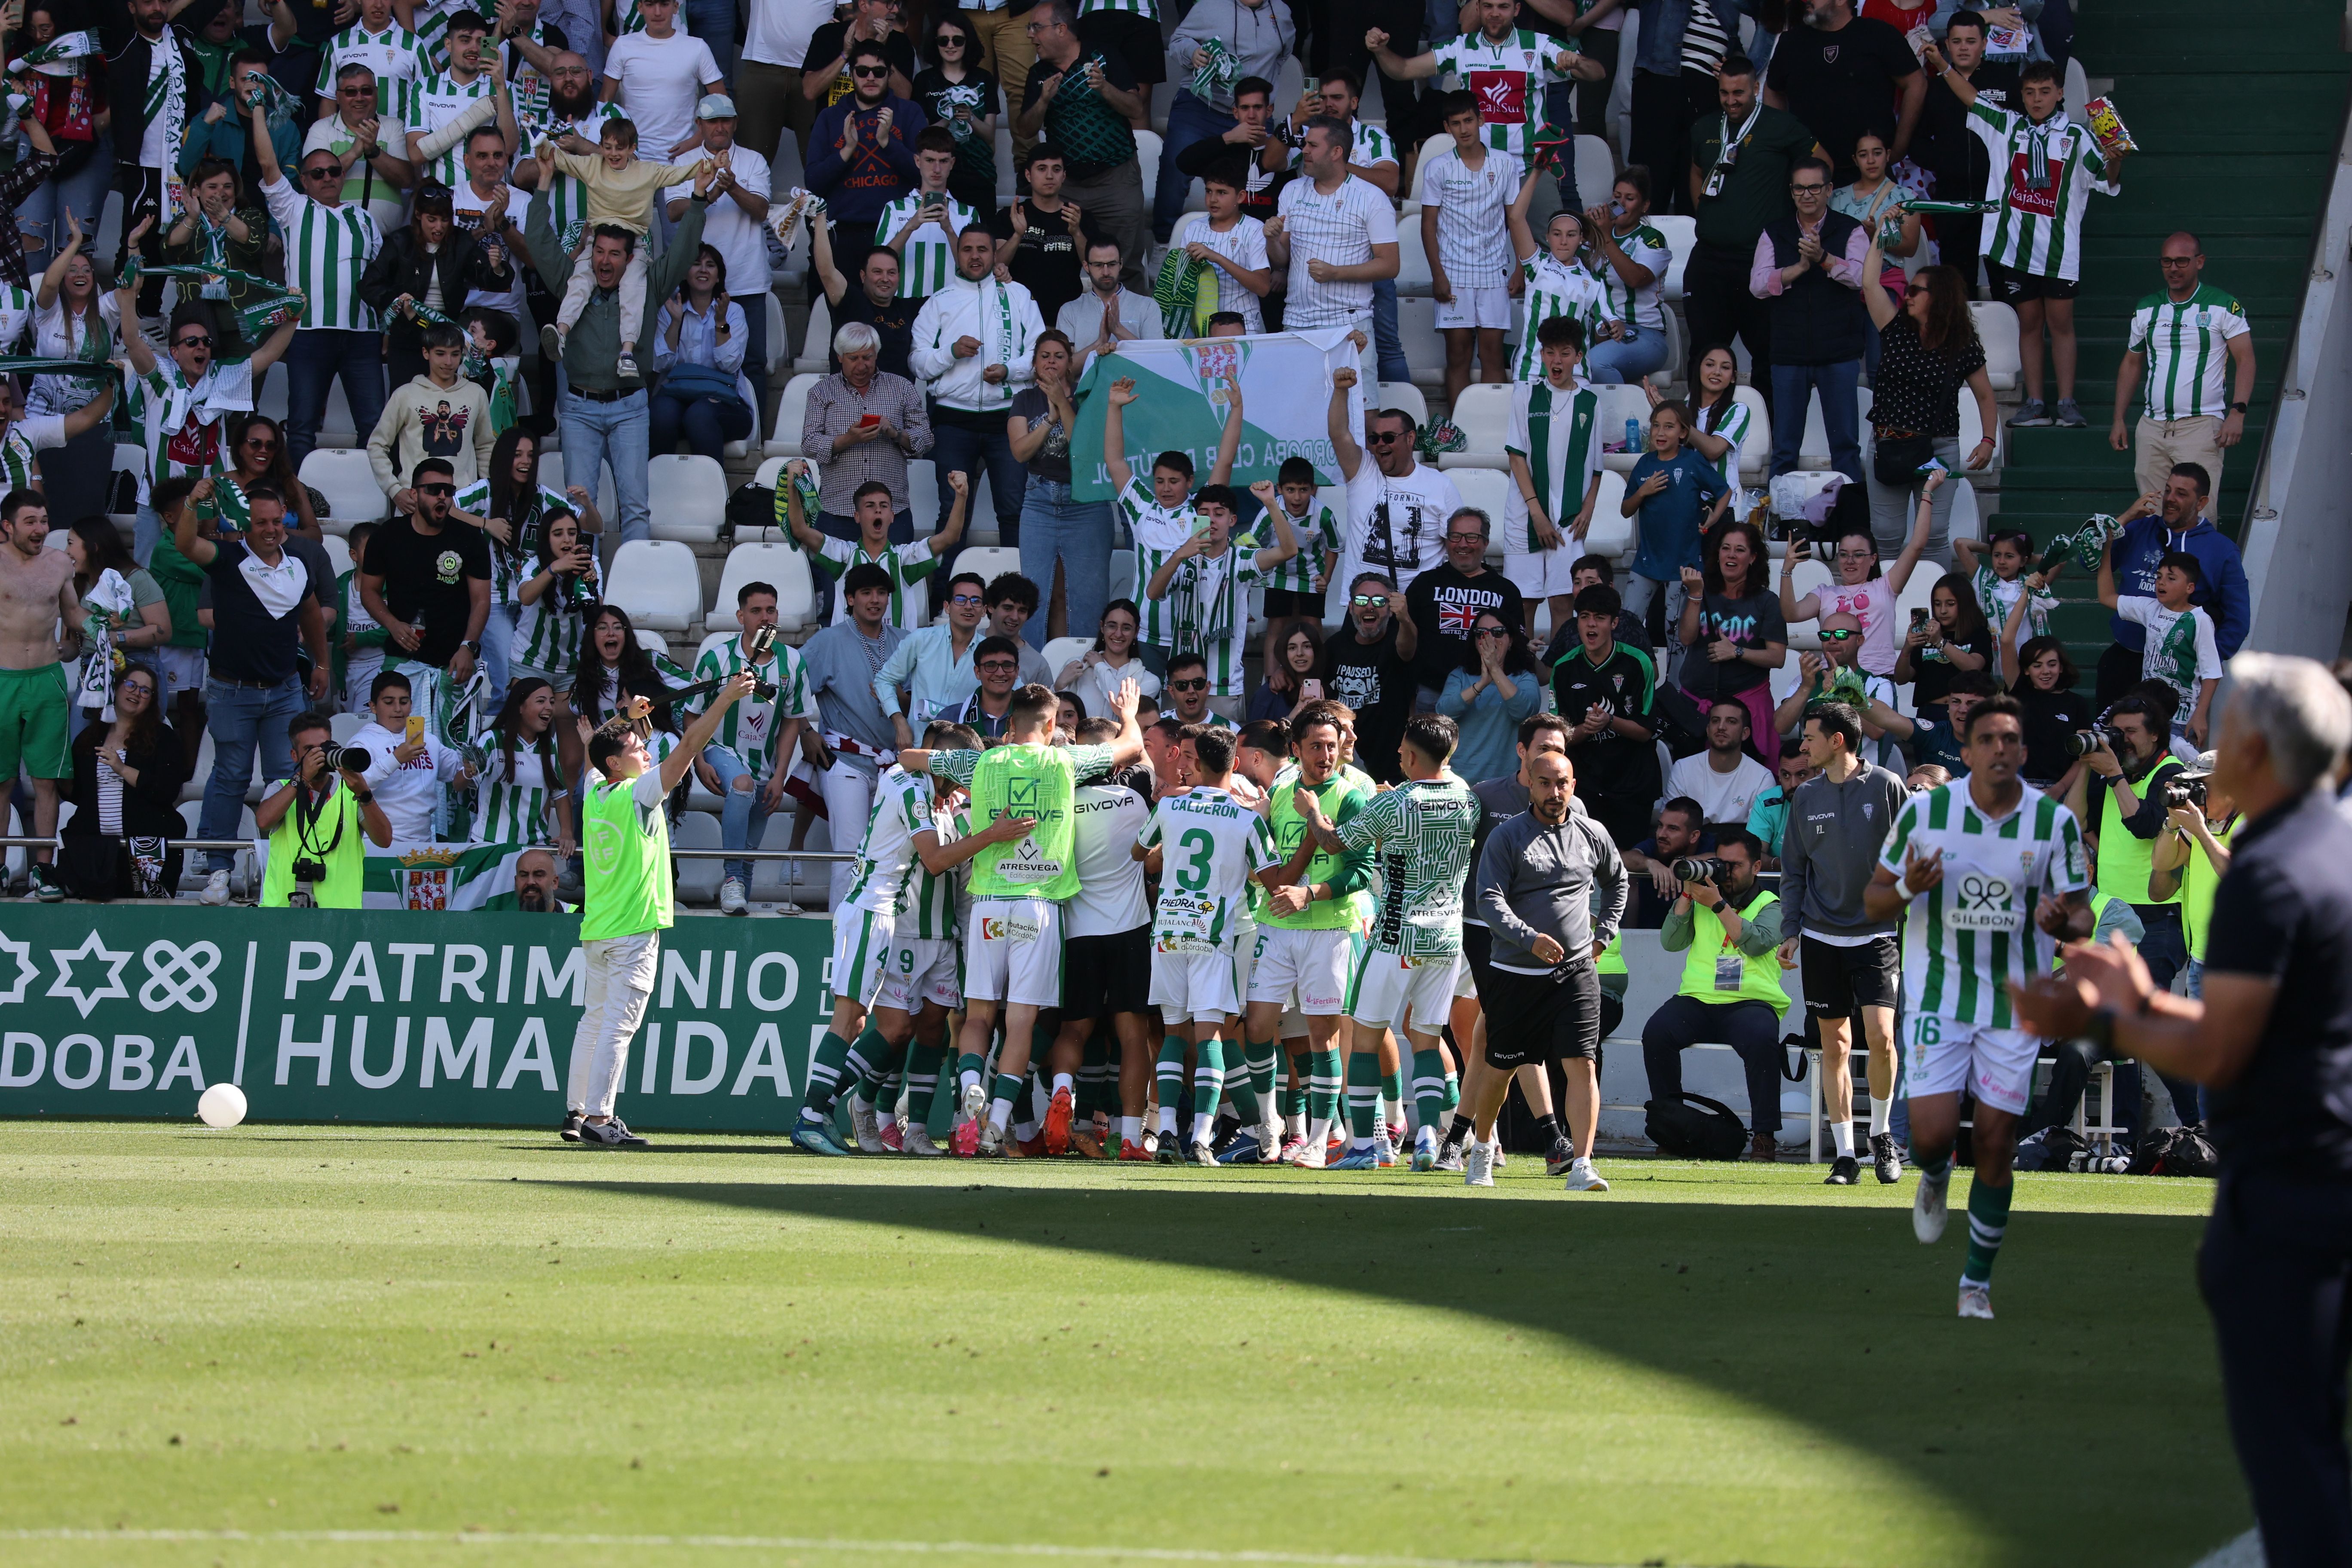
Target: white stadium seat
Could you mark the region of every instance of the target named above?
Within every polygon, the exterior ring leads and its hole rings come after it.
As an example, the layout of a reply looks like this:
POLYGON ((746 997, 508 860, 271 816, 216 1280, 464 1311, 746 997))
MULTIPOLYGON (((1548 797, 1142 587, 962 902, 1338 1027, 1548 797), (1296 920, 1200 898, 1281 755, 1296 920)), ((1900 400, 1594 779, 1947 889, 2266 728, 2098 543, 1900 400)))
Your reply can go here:
POLYGON ((681 542, 655 540, 636 540, 622 543, 614 554, 607 576, 606 600, 624 609, 637 626, 661 632, 687 633, 703 621, 698 569, 693 549, 681 542))
POLYGON ((1580 134, 1573 139, 1578 195, 1583 205, 1588 207, 1607 204, 1612 191, 1618 165, 1614 152, 1604 138, 1580 134))
POLYGON ((1625 486, 1623 475, 1603 469, 1594 508, 1581 552, 1597 553, 1622 561, 1632 556, 1635 542, 1635 520, 1624 516, 1622 510, 1625 486))
POLYGON ((1475 384, 1466 386, 1449 415, 1468 442, 1464 452, 1441 455, 1439 465, 1442 469, 1468 467, 1508 468, 1506 447, 1510 429, 1514 391, 1509 384, 1475 384))
POLYGON ((1091 633, 1085 636, 1073 636, 1050 639, 1040 652, 1050 672, 1057 677, 1067 664, 1082 658, 1094 647, 1095 636, 1091 633))
POLYGON ((1426 174, 1431 160, 1452 145, 1452 137, 1441 132, 1425 139, 1415 158, 1413 184, 1407 195, 1416 204, 1423 199, 1426 174))
POLYGON ((801 605, 798 618, 787 613, 786 598, 793 593, 787 582, 795 577, 803 589, 809 584, 809 567, 806 558, 795 544, 774 542, 738 543, 728 555, 704 626, 711 636, 734 634, 738 629, 736 619, 737 595, 743 583, 766 582, 778 591, 780 625, 789 628, 805 621, 808 606, 801 605))
POLYGON ((1764 394, 1751 386, 1741 384, 1735 389, 1735 399, 1751 410, 1749 429, 1740 447, 1740 473, 1744 482, 1760 482, 1769 471, 1773 436, 1769 405, 1764 394))
POLYGON ((1012 546, 966 547, 954 555, 950 569, 952 574, 971 573, 979 574, 984 582, 991 582, 1004 573, 1020 573, 1020 550, 1012 546))
POLYGON ((792 368, 795 374, 812 373, 820 374, 827 373, 830 367, 830 344, 833 332, 829 301, 822 287, 813 287, 810 291, 812 300, 801 352, 793 361, 792 368))
POLYGON ((1688 260, 1696 244, 1695 219, 1689 216, 1653 213, 1646 220, 1664 239, 1673 254, 1663 281, 1662 299, 1666 301, 1678 301, 1684 298, 1684 278, 1688 260))
POLYGON ((725 519, 729 486, 725 470, 718 460, 697 455, 656 454, 650 458, 647 479, 651 510, 650 526, 653 538, 691 543, 715 542, 725 519))
POLYGON ((325 498, 328 510, 320 517, 322 531, 343 535, 354 522, 381 520, 387 511, 386 499, 374 479, 368 455, 364 449, 333 449, 320 447, 306 456, 298 477, 325 498))
POLYGON ((635 639, 640 647, 651 654, 662 658, 670 658, 671 651, 667 638, 659 632, 639 626, 635 629, 635 639))
MULTIPOLYGON (((764 352, 767 373, 772 376, 788 356, 788 339, 785 318, 781 301, 773 289, 762 291, 766 318, 765 348, 764 352)), ((821 288, 814 291, 816 299, 822 302, 824 297, 821 288)))
POLYGON ((349 544, 341 534, 327 533, 322 542, 322 547, 331 567, 338 577, 353 568, 349 544))
MULTIPOLYGON (((679 902, 698 907, 716 903, 723 873, 723 861, 698 857, 676 859, 676 895, 679 902)), ((674 847, 718 850, 723 845, 719 821, 708 808, 692 808, 683 814, 670 834, 674 847)), ((697 783, 691 794, 709 799, 697 783)), ((789 828, 790 813, 784 815, 789 828)))
POLYGON ((1149 205, 1157 188, 1158 173, 1163 147, 1161 136, 1156 132, 1146 130, 1133 132, 1143 200, 1149 205))
POLYGON ((1493 529, 1499 529, 1505 517, 1510 482, 1510 476, 1492 468, 1465 468, 1453 471, 1449 476, 1460 495, 1464 505, 1477 508, 1486 513, 1493 529))
MULTIPOLYGON (((1429 423, 1427 400, 1420 386, 1412 383, 1379 383, 1380 408, 1383 410, 1401 410, 1412 416, 1417 428, 1429 423)), ((1438 384, 1443 384, 1441 373, 1438 384)))
POLYGON ((353 736, 370 721, 368 714, 357 712, 339 712, 331 716, 331 731, 336 743, 348 745, 353 736))
POLYGON ((1434 299, 1425 296, 1402 296, 1398 301, 1400 339, 1402 351, 1412 370, 1412 380, 1417 385, 1440 389, 1444 384, 1445 357, 1443 340, 1434 323, 1434 299))
POLYGON ((1629 417, 1637 421, 1641 428, 1641 444, 1635 450, 1625 452, 1604 450, 1602 464, 1606 470, 1622 475, 1630 469, 1646 448, 1650 406, 1648 399, 1639 385, 1601 385, 1594 388, 1599 400, 1596 420, 1603 445, 1623 443, 1625 423, 1629 417))
POLYGON ((809 393, 823 377, 823 373, 801 372, 792 376, 782 391, 772 435, 764 448, 766 455, 802 456, 801 444, 809 393))
POLYGON ((1400 271, 1395 281, 1401 296, 1431 295, 1433 286, 1432 269, 1424 247, 1421 226, 1417 222, 1410 225, 1400 224, 1398 230, 1400 271))
POLYGON ((2016 311, 2005 303, 1979 301, 1970 303, 1970 309, 1985 355, 1989 380, 1996 392, 2014 389, 2021 379, 2022 361, 2021 330, 2016 311))

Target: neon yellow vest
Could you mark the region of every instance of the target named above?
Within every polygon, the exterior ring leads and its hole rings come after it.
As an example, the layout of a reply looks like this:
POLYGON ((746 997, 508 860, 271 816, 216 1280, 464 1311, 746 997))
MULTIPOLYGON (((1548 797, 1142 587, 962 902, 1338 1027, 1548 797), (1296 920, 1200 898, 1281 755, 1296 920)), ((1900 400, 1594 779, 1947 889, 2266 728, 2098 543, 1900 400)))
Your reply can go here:
POLYGON ((1612 937, 1596 961, 1596 973, 1604 975, 1626 975, 1629 972, 1622 953, 1621 931, 1612 937))
MULTIPOLYGON (((2182 890, 2177 887, 2171 897, 2158 900, 2148 896, 2153 842, 2133 835, 2119 819, 2111 785, 2105 780, 2095 777, 2090 787, 2098 788, 2105 796, 2099 814, 2100 824, 2095 880, 2096 887, 2136 906, 2179 903, 2182 890)), ((2152 792, 2162 790, 2165 775, 2181 772, 2178 760, 2167 759, 2132 788, 2144 803, 2152 792)))
MULTIPOLYGON (((2202 963, 2214 898, 2220 879, 2200 846, 2192 841, 2189 847, 2189 858, 2181 869, 2179 892, 2189 957, 2202 963)), ((2241 819, 2234 819, 2216 837, 2226 847, 2232 841, 2241 819)))
POLYGON ((606 782, 600 778, 590 782, 583 807, 583 847, 586 868, 586 891, 581 931, 583 942, 656 932, 674 924, 669 835, 666 814, 656 807, 643 826, 633 795, 636 779, 606 782))
POLYGON ((338 784, 306 834, 299 829, 297 810, 290 805, 278 828, 270 836, 260 908, 287 908, 296 885, 293 864, 298 858, 316 858, 327 868, 327 877, 311 886, 315 907, 322 909, 360 909, 364 872, 364 834, 362 808, 348 790, 338 784))
MULTIPOLYGON (((1761 957, 1749 957, 1726 942, 1724 925, 1711 909, 1693 904, 1694 933, 1678 994, 1714 1005, 1750 1000, 1764 1002, 1784 1017, 1790 1003, 1780 977, 1777 953, 1769 951, 1761 957), (1718 986, 1718 958, 1737 961, 1740 966, 1738 987, 1726 990, 1718 986)), ((1744 921, 1776 901, 1775 895, 1759 890, 1748 907, 1738 911, 1744 921)))
MULTIPOLYGON (((1360 889, 1342 899, 1311 901, 1299 915, 1285 915, 1275 912, 1270 905, 1253 903, 1255 916, 1262 924, 1293 930, 1357 930, 1370 910, 1366 894, 1360 889)), ((1305 787, 1296 777, 1276 787, 1269 824, 1277 851, 1288 860, 1305 837, 1305 826, 1295 806, 1295 793, 1305 787)), ((1368 797, 1341 773, 1336 773, 1314 795, 1327 819, 1337 825, 1342 802, 1353 797, 1360 804, 1368 797)), ((1302 882, 1307 886, 1335 880, 1343 869, 1343 858, 1318 848, 1308 862, 1302 882)))
POLYGON ((1035 828, 1020 841, 989 846, 974 858, 970 889, 972 898, 1069 900, 1080 886, 1074 854, 1073 805, 1076 770, 1066 751, 1036 743, 1003 744, 984 752, 975 765, 971 788, 971 820, 975 832, 1005 816, 1036 819, 1035 828))

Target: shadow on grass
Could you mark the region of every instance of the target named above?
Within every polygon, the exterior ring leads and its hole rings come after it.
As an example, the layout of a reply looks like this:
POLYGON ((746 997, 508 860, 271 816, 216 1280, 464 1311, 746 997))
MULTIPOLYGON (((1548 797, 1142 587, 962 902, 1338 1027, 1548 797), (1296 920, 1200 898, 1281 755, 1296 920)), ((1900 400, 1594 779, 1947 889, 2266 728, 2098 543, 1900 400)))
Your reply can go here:
MULTIPOLYGON (((550 1184, 602 1194, 778 1214, 1204 1269, 1454 1310, 1590 1346, 1813 1427, 1828 1464, 1865 1455, 1941 1495, 2014 1543, 2012 1561, 2188 1562, 2244 1527, 2248 1510, 2223 1432, 2208 1319, 2194 1291, 2191 1261, 2202 1218, 2036 1212, 2027 1187, 1997 1278, 1998 1322, 1959 1322, 1952 1315, 1966 1226, 1959 1215, 1938 1247, 1917 1246, 1905 1213, 1838 1201, 1717 1204, 1697 1197, 1612 1205, 1607 1199, 1433 1202, 1420 1194, 1188 1186, 1063 1189, 972 1185, 632 1182, 607 1169, 588 1184, 550 1184)), ((1265 1325, 1301 1344, 1324 1332, 1304 1291, 1265 1325)), ((877 1251, 917 1245, 877 1235, 877 1251)))

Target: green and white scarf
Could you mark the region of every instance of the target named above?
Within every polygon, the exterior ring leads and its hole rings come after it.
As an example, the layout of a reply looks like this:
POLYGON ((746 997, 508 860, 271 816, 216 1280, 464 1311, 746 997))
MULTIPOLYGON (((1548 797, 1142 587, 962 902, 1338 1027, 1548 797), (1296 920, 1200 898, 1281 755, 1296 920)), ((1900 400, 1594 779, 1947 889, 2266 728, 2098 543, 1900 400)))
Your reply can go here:
POLYGON ((7 70, 11 75, 22 74, 30 68, 47 75, 71 77, 79 72, 78 60, 102 54, 98 34, 93 30, 83 30, 59 36, 47 44, 36 47, 23 56, 8 62, 7 70))
POLYGON ((1240 73, 1240 62, 1226 47, 1223 39, 1212 36, 1202 47, 1208 58, 1194 71, 1191 84, 1192 94, 1204 102, 1216 103, 1226 101, 1240 73))
POLYGON ((1207 336, 1208 320, 1217 310, 1219 293, 1212 264, 1194 259, 1180 246, 1167 252, 1154 283, 1154 297, 1161 310, 1163 332, 1171 339, 1184 340, 1207 336))

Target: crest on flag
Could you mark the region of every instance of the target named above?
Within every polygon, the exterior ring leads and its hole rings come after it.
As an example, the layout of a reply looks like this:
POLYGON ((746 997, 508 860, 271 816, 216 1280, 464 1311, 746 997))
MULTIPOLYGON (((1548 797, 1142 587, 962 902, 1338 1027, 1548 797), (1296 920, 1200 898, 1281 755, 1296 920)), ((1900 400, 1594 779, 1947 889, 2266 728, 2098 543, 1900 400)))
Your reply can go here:
POLYGON ((1250 357, 1250 345, 1246 338, 1199 339, 1183 343, 1181 352, 1184 362, 1202 395, 1221 416, 1227 401, 1226 384, 1238 378, 1250 357))
POLYGON ((447 910, 453 876, 458 857, 456 847, 446 849, 418 847, 397 857, 394 889, 401 907, 412 910, 447 910))

